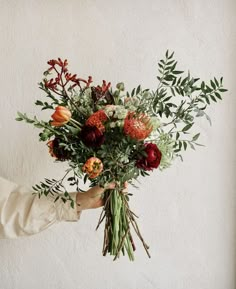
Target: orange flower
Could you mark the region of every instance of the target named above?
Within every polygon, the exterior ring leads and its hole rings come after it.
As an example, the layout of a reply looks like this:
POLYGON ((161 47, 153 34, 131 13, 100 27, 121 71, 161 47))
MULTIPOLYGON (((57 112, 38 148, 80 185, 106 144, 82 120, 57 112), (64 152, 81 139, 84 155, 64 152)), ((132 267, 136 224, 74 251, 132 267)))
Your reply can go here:
POLYGON ((137 140, 143 140, 148 137, 152 130, 152 126, 150 120, 150 118, 146 115, 142 113, 143 114, 137 114, 134 112, 129 112, 126 117, 124 121, 124 133, 130 137, 131 138, 137 140))
POLYGON ((54 113, 53 113, 51 117, 52 117, 53 121, 52 120, 51 125, 59 127, 59 126, 63 126, 65 124, 70 121, 71 117, 71 113, 66 107, 62 106, 57 106, 54 113))
POLYGON ((82 170, 92 179, 97 177, 98 176, 99 176, 103 169, 103 165, 101 160, 100 159, 95 157, 90 157, 83 166, 82 170))
POLYGON ((106 113, 102 110, 100 110, 94 113, 87 119, 86 124, 88 126, 94 126, 98 128, 101 132, 104 132, 105 130, 105 126, 104 128, 103 122, 104 122, 108 119, 106 113))

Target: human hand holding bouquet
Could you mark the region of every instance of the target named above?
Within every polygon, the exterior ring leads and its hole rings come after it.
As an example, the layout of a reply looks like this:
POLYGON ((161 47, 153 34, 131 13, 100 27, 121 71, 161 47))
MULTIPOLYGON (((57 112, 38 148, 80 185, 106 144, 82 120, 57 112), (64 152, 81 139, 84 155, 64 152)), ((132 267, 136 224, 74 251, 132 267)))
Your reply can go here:
POLYGON ((32 187, 39 196, 52 194, 56 201, 60 198, 65 202, 69 201, 73 208, 74 203, 69 194, 65 185, 66 181, 79 192, 79 179, 90 180, 91 191, 96 186, 106 188, 108 184, 113 183, 103 194, 104 206, 99 219, 97 229, 104 220, 105 224, 103 248, 103 255, 110 253, 116 259, 122 254, 127 253, 130 260, 134 260, 134 252, 136 248, 131 232, 132 228, 140 239, 149 257, 148 247, 141 234, 136 220, 137 216, 129 207, 129 200, 130 194, 124 190, 127 182, 131 184, 140 176, 147 176, 149 172, 159 167, 161 170, 169 167, 173 160, 177 157, 182 158, 181 151, 200 145, 197 141, 200 133, 192 133, 195 117, 205 117, 210 120, 205 111, 208 105, 221 99, 221 94, 227 90, 223 88, 223 78, 210 80, 208 84, 188 74, 183 77, 183 72, 176 69, 177 61, 173 60, 173 55, 167 51, 164 59, 158 63, 158 76, 159 84, 155 90, 143 89, 139 86, 130 93, 125 91, 124 83, 118 83, 115 88, 105 81, 99 86, 93 86, 91 75, 86 79, 81 78, 74 74, 69 73, 67 60, 49 60, 49 68, 45 71, 43 81, 39 84, 41 89, 46 93, 45 101, 37 100, 36 105, 41 106, 43 110, 49 109, 54 111, 52 115, 52 120, 40 121, 35 116, 32 120, 26 114, 18 113, 17 121, 24 120, 41 129, 39 140, 47 142, 51 156, 58 162, 67 161, 69 167, 61 180, 48 179, 32 187))

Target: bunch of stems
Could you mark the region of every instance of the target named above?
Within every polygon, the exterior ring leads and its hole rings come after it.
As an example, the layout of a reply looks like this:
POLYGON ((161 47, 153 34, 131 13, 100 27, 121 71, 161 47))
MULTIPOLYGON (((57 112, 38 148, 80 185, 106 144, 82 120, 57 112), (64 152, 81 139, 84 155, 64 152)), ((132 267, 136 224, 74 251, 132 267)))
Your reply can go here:
POLYGON ((136 248, 131 232, 131 226, 141 241, 146 252, 149 258, 151 257, 149 251, 148 252, 149 247, 145 242, 140 232, 138 225, 136 221, 137 215, 130 210, 128 202, 127 193, 123 193, 122 189, 115 188, 106 191, 104 195, 104 206, 99 219, 96 229, 98 229, 100 225, 104 220, 105 224, 104 232, 103 251, 103 257, 108 253, 113 256, 115 260, 120 257, 121 252, 124 256, 127 252, 128 257, 132 262, 134 259, 134 252, 136 248))

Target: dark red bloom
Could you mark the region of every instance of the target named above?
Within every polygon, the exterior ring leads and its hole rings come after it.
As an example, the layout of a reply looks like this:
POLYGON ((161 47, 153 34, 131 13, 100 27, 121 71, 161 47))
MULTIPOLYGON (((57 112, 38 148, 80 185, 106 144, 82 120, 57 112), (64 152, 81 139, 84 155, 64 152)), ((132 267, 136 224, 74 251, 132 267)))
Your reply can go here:
POLYGON ((146 145, 145 143, 145 148, 144 150, 146 154, 146 156, 141 158, 136 161, 136 166, 139 168, 149 171, 155 169, 153 168, 158 168, 159 165, 161 160, 162 155, 156 144, 151 143, 147 143, 146 145))
POLYGON ((104 143, 105 137, 102 131, 95 126, 93 126, 85 125, 82 129, 80 133, 81 140, 82 140, 85 145, 89 147, 98 147, 102 145, 104 143))
POLYGON ((60 146, 61 140, 59 138, 55 138, 55 139, 49 141, 47 144, 49 148, 49 152, 51 155, 51 156, 56 158, 57 160, 64 161, 68 159, 69 159, 70 153, 69 155, 69 151, 65 150, 66 149, 62 146, 60 146))

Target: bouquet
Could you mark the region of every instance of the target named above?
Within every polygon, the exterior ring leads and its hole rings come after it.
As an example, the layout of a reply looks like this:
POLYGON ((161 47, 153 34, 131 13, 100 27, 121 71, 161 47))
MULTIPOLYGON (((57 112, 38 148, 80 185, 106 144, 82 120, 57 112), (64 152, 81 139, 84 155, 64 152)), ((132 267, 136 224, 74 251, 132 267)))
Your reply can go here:
POLYGON ((102 252, 104 256, 108 253, 116 259, 122 254, 127 254, 130 260, 134 260, 135 242, 132 234, 133 230, 140 239, 147 254, 150 258, 149 248, 142 236, 137 223, 137 216, 130 208, 129 203, 130 193, 124 192, 126 182, 135 186, 135 180, 140 176, 147 177, 152 170, 159 168, 163 170, 169 167, 175 158, 182 157, 181 153, 189 148, 193 149, 200 145, 198 141, 200 133, 194 131, 195 118, 204 117, 210 122, 209 116, 205 112, 207 107, 212 103, 222 99, 221 94, 227 90, 223 86, 223 78, 218 79, 214 78, 207 83, 177 69, 177 62, 174 58, 174 54, 167 51, 164 58, 158 64, 158 84, 155 90, 143 89, 140 85, 129 93, 122 82, 113 87, 110 82, 103 80, 102 85, 93 85, 93 81, 91 76, 85 79, 69 72, 67 60, 58 59, 48 61, 49 68, 44 72, 43 80, 39 84, 39 88, 45 93, 45 97, 35 103, 43 110, 53 110, 52 120, 40 121, 37 117, 29 118, 26 114, 18 112, 17 121, 25 121, 40 129, 39 140, 46 142, 51 156, 58 162, 68 162, 68 167, 64 176, 59 180, 44 178, 46 179, 33 187, 38 196, 54 196, 56 202, 59 198, 64 202, 70 202, 71 207, 76 206, 67 191, 66 183, 80 191, 79 185, 82 178, 85 183, 90 180, 90 186, 98 185, 104 188, 108 183, 115 182, 115 188, 106 190, 103 196, 104 204, 98 223, 97 228, 104 222, 104 236, 102 252))

